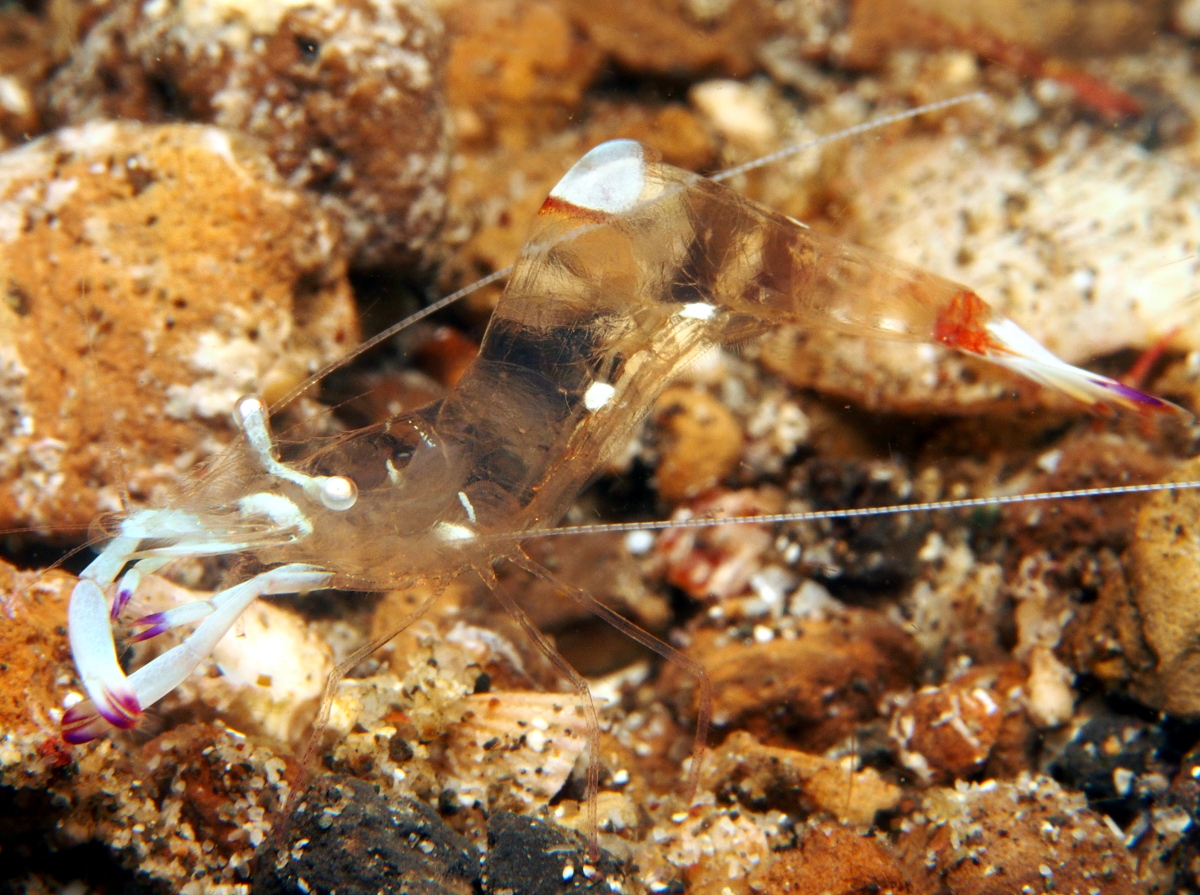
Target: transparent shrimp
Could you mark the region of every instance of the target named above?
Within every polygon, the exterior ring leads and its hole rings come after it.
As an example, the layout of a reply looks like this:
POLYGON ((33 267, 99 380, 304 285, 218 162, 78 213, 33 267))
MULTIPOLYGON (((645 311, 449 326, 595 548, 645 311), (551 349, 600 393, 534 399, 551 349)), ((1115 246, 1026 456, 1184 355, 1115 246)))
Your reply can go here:
POLYGON ((701 683, 696 752, 704 742, 710 698, 701 668, 581 592, 557 581, 522 551, 522 539, 551 530, 596 471, 627 443, 669 381, 711 347, 741 343, 781 326, 829 327, 845 333, 942 345, 999 364, 1096 407, 1128 408, 1143 414, 1184 413, 1173 405, 1059 359, 964 286, 820 234, 697 175, 663 164, 650 150, 627 140, 599 145, 574 166, 547 197, 471 367, 444 400, 319 444, 295 462, 279 461, 263 402, 253 397, 240 400, 235 413, 246 435, 177 508, 133 511, 113 524, 111 541, 81 576, 68 609, 71 646, 88 697, 63 718, 64 736, 73 743, 136 724, 144 710, 188 677, 256 597, 326 588, 378 591, 426 583, 434 591, 466 572, 481 576, 585 699, 591 748, 587 791, 597 786, 599 730, 586 685, 527 620, 491 570, 505 560, 541 578, 695 674, 701 683), (199 623, 183 642, 127 676, 117 662, 113 626, 142 579, 176 557, 241 553, 262 571, 208 599, 135 620, 141 640, 180 625, 199 623))

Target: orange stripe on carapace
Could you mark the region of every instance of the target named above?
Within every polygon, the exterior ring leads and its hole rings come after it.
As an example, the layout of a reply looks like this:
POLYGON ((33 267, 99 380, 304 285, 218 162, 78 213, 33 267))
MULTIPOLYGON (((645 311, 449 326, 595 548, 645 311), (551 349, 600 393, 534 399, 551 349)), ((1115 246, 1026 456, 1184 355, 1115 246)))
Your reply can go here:
POLYGON ((993 316, 993 310, 975 293, 964 290, 955 295, 946 308, 938 317, 934 327, 934 339, 945 346, 981 356, 987 356, 1003 350, 990 334, 986 325, 993 316))
POLYGON ((585 208, 551 195, 545 200, 539 210, 538 215, 545 215, 554 214, 591 223, 603 223, 609 220, 612 215, 592 209, 585 208))

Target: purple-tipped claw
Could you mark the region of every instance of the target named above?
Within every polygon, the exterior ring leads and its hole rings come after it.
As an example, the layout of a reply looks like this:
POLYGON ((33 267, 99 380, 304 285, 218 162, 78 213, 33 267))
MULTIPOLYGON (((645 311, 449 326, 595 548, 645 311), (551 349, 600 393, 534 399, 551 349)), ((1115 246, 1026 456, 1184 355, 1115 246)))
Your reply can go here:
POLYGON ((150 639, 170 629, 173 625, 168 621, 166 612, 160 612, 145 616, 131 623, 131 627, 144 627, 145 629, 134 634, 129 638, 133 642, 142 642, 150 639))
POLYGON ((137 725, 142 711, 136 695, 130 689, 120 694, 106 692, 106 703, 99 705, 88 698, 65 711, 61 722, 62 736, 66 742, 74 745, 81 744, 103 735, 111 728, 130 729, 137 725))
POLYGON ((113 726, 122 729, 130 729, 136 726, 142 713, 142 709, 135 693, 131 689, 125 688, 121 692, 105 691, 106 700, 94 706, 102 718, 113 726))
POLYGON ((90 701, 86 700, 65 713, 62 722, 62 736, 65 742, 72 745, 80 745, 103 735, 110 729, 110 725, 95 712, 90 701))
POLYGON ((120 587, 112 604, 110 616, 112 621, 117 621, 121 613, 133 595, 133 588, 120 587))

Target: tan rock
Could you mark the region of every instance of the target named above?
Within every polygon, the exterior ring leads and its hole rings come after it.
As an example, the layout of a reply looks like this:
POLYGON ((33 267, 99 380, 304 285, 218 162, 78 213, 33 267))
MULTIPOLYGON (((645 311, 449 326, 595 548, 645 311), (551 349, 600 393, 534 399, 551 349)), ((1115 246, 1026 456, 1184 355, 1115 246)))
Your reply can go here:
POLYGON ((771 895, 868 895, 879 892, 889 892, 895 895, 921 895, 938 891, 921 875, 914 875, 902 866, 886 841, 876 836, 866 836, 841 826, 825 823, 806 830, 796 848, 780 853, 774 862, 754 877, 755 889, 771 895))
POLYGON ((0 156, 0 261, 5 299, 0 309, 0 524, 52 532, 87 524, 99 509, 116 509, 126 493, 136 501, 162 498, 195 460, 210 455, 233 435, 228 415, 237 397, 252 390, 274 400, 357 341, 357 325, 335 227, 312 203, 281 183, 268 160, 246 140, 212 127, 100 123, 67 130, 0 156))
POLYGON ((150 4, 120 0, 86 33, 81 46, 48 89, 48 107, 60 123, 77 124, 97 118, 125 118, 149 122, 184 120, 211 123, 256 137, 289 185, 309 191, 328 215, 340 224, 356 263, 368 266, 416 259, 440 222, 444 208, 447 141, 441 79, 443 60, 440 22, 422 0, 365 0, 350 5, 288 0, 242 4, 189 0, 167 0, 150 4))
POLYGON ((743 730, 732 734, 705 763, 702 786, 722 796, 732 797, 758 811, 768 807, 789 811, 802 810, 830 815, 845 823, 864 825, 872 823, 878 812, 896 809, 902 795, 900 787, 883 779, 873 767, 855 772, 842 762, 796 750, 765 746, 743 730))
POLYGON ((874 717, 883 694, 909 687, 916 670, 917 654, 914 644, 901 628, 878 613, 854 608, 832 618, 808 618, 798 624, 795 638, 778 638, 765 642, 721 642, 708 631, 699 631, 688 654, 702 664, 710 675, 715 693, 714 724, 747 730, 763 742, 822 752, 851 734, 857 722, 874 717))
MULTIPOLYGON (((1137 515, 1136 536, 1127 556, 1128 598, 1136 612, 1137 634, 1153 656, 1153 666, 1135 668, 1133 686, 1139 697, 1173 714, 1200 715, 1200 658, 1195 649, 1196 632, 1200 629, 1200 497, 1195 490, 1162 493, 1147 500, 1137 515)), ((1193 460, 1179 469, 1174 477, 1178 481, 1200 478, 1200 461, 1193 460)))
POLYGON ((682 386, 668 388, 655 403, 655 415, 659 425, 662 453, 656 475, 658 490, 663 499, 673 502, 695 496, 723 482, 735 469, 740 459, 743 446, 743 437, 737 419, 723 404, 706 392, 682 386))

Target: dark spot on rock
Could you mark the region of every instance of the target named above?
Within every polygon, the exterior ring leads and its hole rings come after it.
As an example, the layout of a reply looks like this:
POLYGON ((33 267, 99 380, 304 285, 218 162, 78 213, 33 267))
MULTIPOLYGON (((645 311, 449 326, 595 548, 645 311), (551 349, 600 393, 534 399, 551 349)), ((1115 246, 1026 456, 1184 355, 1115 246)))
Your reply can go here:
POLYGON ((31 298, 27 291, 14 281, 9 279, 4 294, 4 303, 19 316, 27 316, 31 310, 31 298))
POLYGON ((390 737, 388 744, 388 753, 389 757, 393 762, 402 763, 409 761, 414 756, 414 751, 408 740, 398 733, 390 737))
POLYGON ((310 62, 317 60, 320 54, 321 46, 320 42, 316 39, 297 34, 294 38, 296 46, 303 61, 310 62))

